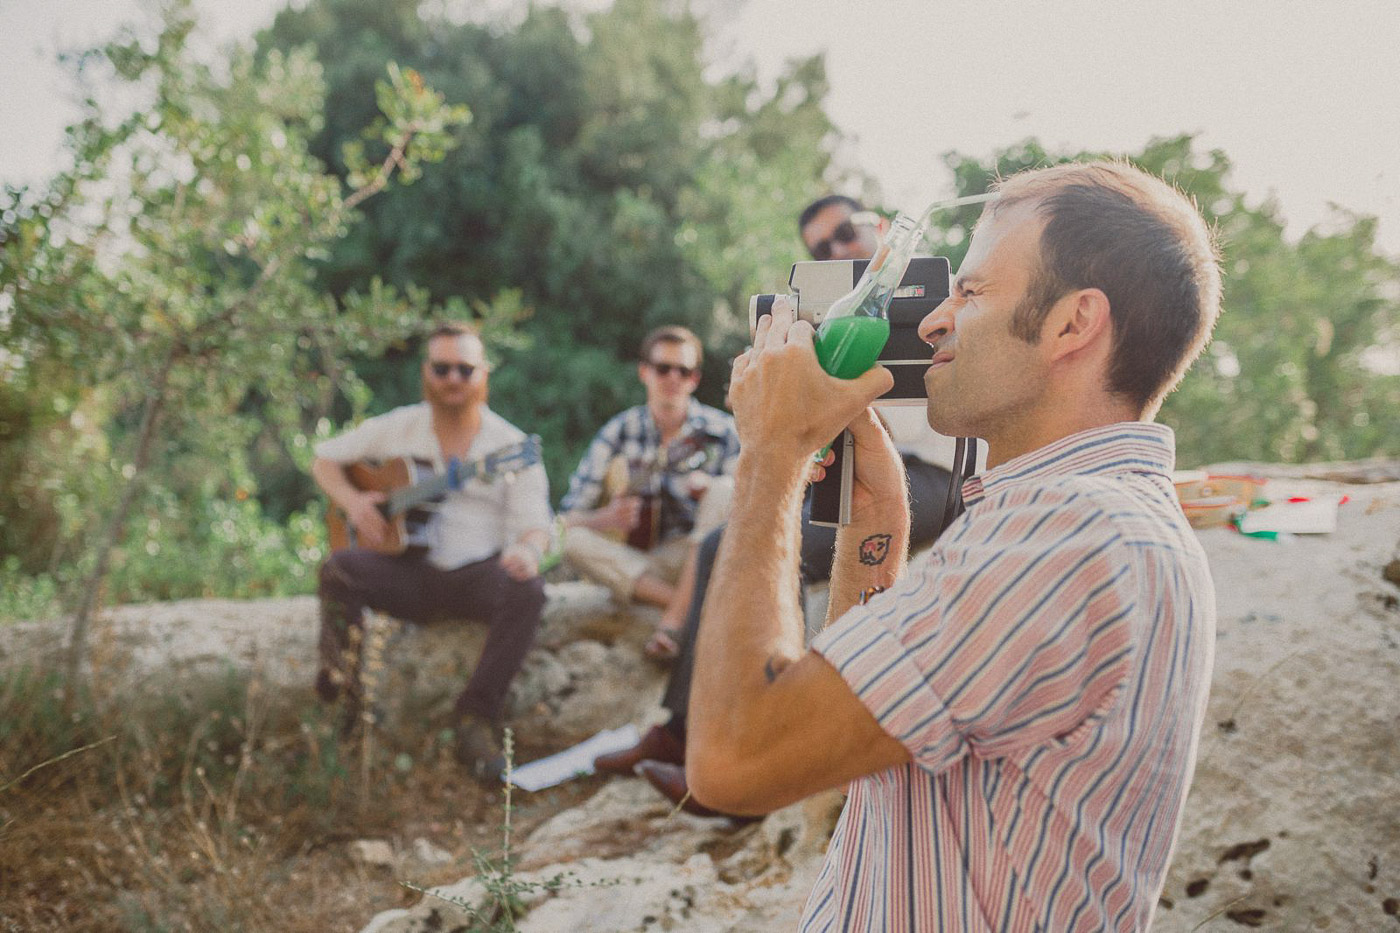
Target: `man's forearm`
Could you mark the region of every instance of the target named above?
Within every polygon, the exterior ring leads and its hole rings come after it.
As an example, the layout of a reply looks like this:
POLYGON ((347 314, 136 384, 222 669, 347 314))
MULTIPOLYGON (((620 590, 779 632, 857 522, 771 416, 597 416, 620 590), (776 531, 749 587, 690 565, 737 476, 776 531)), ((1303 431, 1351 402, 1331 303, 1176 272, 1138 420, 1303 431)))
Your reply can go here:
POLYGON ((326 495, 337 505, 343 509, 347 508, 357 491, 346 475, 343 465, 338 462, 325 458, 316 458, 312 464, 311 472, 314 480, 326 495))
POLYGON ((688 726, 693 741, 763 742, 753 727, 763 725, 755 703, 785 667, 802 653, 802 616, 798 593, 800 501, 807 467, 801 462, 779 466, 767 461, 746 461, 747 453, 740 458, 731 515, 713 572, 713 582, 707 594, 697 648, 688 726))
POLYGON ((888 589, 906 568, 909 536, 909 519, 907 510, 889 509, 886 514, 869 516, 838 529, 830 586, 826 624, 830 624, 859 602, 863 594, 888 589))

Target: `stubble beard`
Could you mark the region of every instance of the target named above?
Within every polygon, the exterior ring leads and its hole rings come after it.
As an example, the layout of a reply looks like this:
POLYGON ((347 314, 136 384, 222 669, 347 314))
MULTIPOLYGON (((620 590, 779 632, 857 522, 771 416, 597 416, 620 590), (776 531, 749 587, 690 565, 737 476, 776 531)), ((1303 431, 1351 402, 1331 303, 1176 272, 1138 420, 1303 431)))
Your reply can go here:
POLYGON ((450 398, 444 390, 435 386, 425 378, 422 385, 424 397, 431 407, 446 414, 458 415, 469 410, 477 404, 485 401, 485 392, 478 393, 466 386, 458 399, 450 398))

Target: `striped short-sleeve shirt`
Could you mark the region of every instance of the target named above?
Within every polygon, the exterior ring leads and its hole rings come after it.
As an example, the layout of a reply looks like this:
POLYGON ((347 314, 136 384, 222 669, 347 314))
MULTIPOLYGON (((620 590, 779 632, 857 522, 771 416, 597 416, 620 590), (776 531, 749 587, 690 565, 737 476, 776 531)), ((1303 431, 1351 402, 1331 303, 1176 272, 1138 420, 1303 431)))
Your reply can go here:
POLYGON ((1163 882, 1194 765, 1212 665, 1215 615, 1213 586, 1202 549, 1182 516, 1169 475, 1174 459, 1173 433, 1164 426, 1134 422, 1083 431, 999 466, 964 485, 968 510, 890 590, 846 614, 813 642, 886 730, 910 751, 912 763, 856 780, 803 916, 802 930, 932 931, 1135 930, 1147 928, 1163 882))

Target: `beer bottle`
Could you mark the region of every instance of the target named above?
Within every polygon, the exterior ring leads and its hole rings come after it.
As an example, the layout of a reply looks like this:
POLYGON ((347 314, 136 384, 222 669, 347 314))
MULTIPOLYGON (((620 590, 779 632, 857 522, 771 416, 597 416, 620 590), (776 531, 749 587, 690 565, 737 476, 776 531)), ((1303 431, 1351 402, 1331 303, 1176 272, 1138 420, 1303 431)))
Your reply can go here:
POLYGON ((922 238, 925 225, 901 212, 896 217, 859 281, 851 292, 834 302, 816 331, 815 348, 819 361, 826 372, 839 378, 853 379, 867 371, 875 363, 890 335, 888 309, 906 269, 922 238))

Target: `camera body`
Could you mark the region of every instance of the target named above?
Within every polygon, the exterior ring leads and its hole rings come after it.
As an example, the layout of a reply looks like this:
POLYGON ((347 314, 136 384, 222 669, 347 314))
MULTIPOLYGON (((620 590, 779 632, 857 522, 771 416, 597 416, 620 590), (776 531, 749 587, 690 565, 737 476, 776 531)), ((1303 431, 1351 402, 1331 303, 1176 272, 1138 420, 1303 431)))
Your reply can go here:
MULTIPOLYGON (((894 386, 878 400, 880 404, 926 405, 927 395, 923 379, 931 360, 931 350, 918 336, 917 329, 923 318, 949 296, 950 261, 942 257, 917 257, 911 260, 889 307, 890 336, 878 359, 894 376, 894 386)), ((749 308, 750 332, 754 334, 759 318, 770 313, 775 299, 785 296, 799 318, 818 327, 834 302, 852 290, 868 266, 868 260, 803 261, 794 264, 789 279, 790 295, 760 294, 751 297, 749 308)), ((823 481, 813 484, 810 522, 822 525, 846 525, 850 519, 850 498, 854 467, 853 442, 849 432, 845 432, 831 445, 836 457, 823 481)))
MULTIPOLYGON (((923 378, 931 359, 930 347, 918 338, 917 327, 924 317, 949 296, 950 262, 944 257, 915 257, 909 264, 889 308, 890 337, 878 360, 894 375, 894 387, 879 399, 881 404, 925 405, 927 398, 923 378)), ((790 293, 786 296, 800 318, 818 327, 833 303, 850 292, 865 271, 868 260, 800 261, 793 265, 789 280, 790 293)), ((762 294, 751 297, 749 308, 750 332, 754 333, 759 318, 770 312, 777 295, 762 294)))

